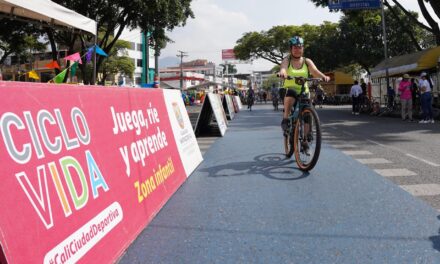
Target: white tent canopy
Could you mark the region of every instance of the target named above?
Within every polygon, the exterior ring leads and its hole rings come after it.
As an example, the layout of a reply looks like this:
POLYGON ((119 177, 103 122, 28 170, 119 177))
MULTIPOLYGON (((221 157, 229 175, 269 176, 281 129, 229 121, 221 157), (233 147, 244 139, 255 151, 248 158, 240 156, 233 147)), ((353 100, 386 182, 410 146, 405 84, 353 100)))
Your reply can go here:
POLYGON ((0 0, 0 12, 15 16, 46 22, 50 24, 75 28, 92 33, 94 36, 96 33, 96 23, 95 21, 53 2, 49 0, 0 0))

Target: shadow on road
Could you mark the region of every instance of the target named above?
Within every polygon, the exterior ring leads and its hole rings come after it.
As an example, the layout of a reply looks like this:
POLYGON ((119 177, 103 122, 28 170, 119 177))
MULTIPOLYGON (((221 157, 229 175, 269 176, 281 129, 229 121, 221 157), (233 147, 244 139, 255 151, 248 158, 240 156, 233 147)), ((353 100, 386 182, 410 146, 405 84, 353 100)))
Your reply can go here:
POLYGON ((254 157, 253 161, 237 162, 219 165, 201 169, 201 171, 209 173, 208 177, 222 177, 245 176, 263 175, 265 177, 276 180, 298 180, 306 177, 310 174, 307 172, 303 172, 297 168, 294 159, 286 159, 284 154, 278 153, 270 153, 268 154, 264 154, 254 157))
MULTIPOLYGON (((435 250, 440 251, 440 228, 439 230, 439 235, 429 237, 429 238, 431 241, 433 245, 432 245, 434 249, 437 249, 435 250)), ((436 217, 439 219, 440 221, 440 215, 436 217)))

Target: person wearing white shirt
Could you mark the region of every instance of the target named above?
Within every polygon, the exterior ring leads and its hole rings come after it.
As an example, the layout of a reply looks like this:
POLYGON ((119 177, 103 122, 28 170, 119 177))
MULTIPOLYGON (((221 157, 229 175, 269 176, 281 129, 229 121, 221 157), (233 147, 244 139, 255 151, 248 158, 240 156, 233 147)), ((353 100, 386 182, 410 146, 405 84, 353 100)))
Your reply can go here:
POLYGON ((422 115, 422 119, 418 122, 423 124, 426 123, 434 123, 433 115, 432 102, 432 98, 431 87, 430 83, 427 78, 428 78, 427 74, 426 72, 422 72, 420 77, 422 78, 419 81, 419 87, 421 94, 421 105, 423 114, 422 115))
POLYGON ((351 98, 352 96, 352 114, 359 115, 360 107, 360 100, 362 92, 362 89, 357 80, 356 81, 355 79, 354 84, 351 88, 350 93, 351 98))

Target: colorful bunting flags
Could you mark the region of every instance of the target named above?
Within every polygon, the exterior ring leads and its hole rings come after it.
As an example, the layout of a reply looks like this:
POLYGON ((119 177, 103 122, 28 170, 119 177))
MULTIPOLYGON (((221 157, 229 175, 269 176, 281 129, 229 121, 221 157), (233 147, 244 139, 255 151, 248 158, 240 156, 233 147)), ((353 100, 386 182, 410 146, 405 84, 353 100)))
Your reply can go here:
POLYGON ((77 70, 78 62, 75 62, 71 67, 71 71, 70 73, 72 79, 75 75, 77 70))
POLYGON ((34 80, 38 80, 40 79, 38 73, 34 70, 32 70, 28 72, 28 74, 29 78, 36 79, 34 80))
POLYGON ((78 61, 81 65, 82 63, 81 57, 79 52, 78 52, 76 53, 75 53, 65 57, 63 58, 66 60, 77 62, 78 61))
POLYGON ((56 76, 55 77, 54 79, 53 79, 55 83, 63 83, 65 76, 67 72, 67 69, 64 70, 56 76))
POLYGON ((100 55, 105 56, 107 57, 108 55, 97 45, 95 45, 96 51, 96 53, 100 55))
POLYGON ((45 65, 46 68, 53 69, 55 68, 60 69, 60 67, 57 62, 57 60, 56 62, 55 60, 45 65))
POLYGON ((92 47, 90 48, 89 48, 86 54, 86 63, 92 62, 91 61, 91 60, 93 53, 93 47, 92 47))

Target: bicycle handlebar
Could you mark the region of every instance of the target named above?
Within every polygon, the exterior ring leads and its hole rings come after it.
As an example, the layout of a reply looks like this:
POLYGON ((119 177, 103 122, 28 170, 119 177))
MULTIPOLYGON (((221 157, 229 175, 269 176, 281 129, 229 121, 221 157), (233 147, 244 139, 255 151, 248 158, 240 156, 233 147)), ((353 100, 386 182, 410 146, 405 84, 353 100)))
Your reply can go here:
MULTIPOLYGON (((284 79, 290 80, 294 80, 309 81, 307 82, 311 81, 315 81, 320 82, 324 80, 321 78, 310 78, 300 77, 292 76, 288 76, 284 79)), ((280 74, 275 75, 278 77, 281 77, 280 74)))

